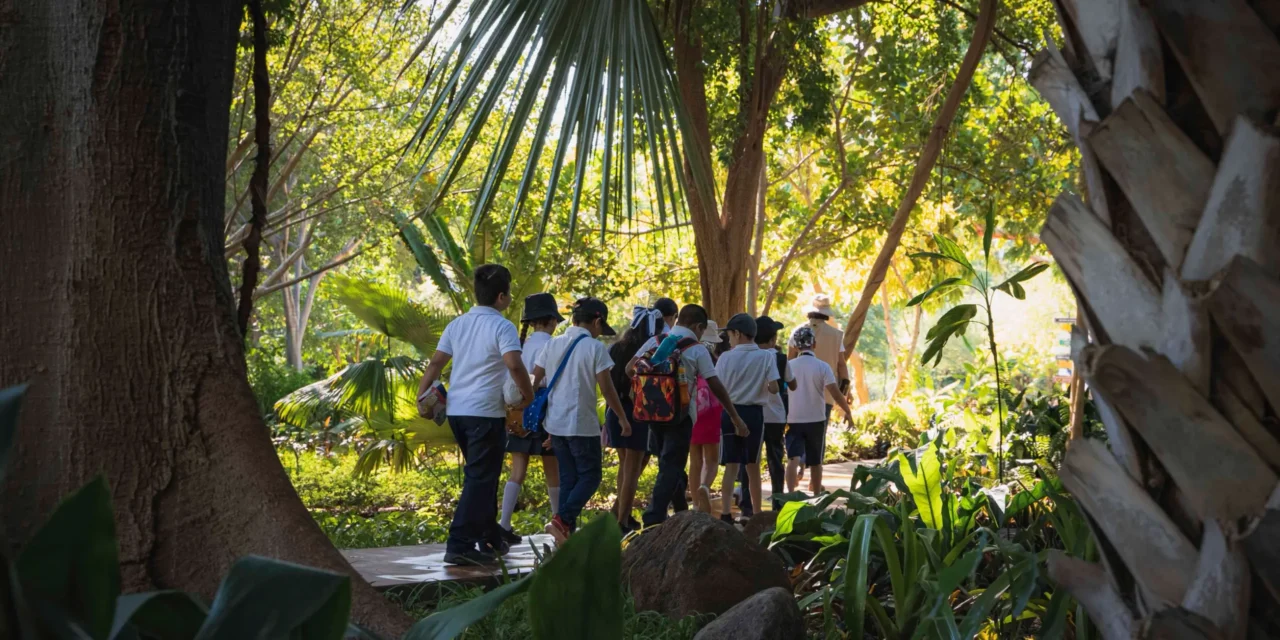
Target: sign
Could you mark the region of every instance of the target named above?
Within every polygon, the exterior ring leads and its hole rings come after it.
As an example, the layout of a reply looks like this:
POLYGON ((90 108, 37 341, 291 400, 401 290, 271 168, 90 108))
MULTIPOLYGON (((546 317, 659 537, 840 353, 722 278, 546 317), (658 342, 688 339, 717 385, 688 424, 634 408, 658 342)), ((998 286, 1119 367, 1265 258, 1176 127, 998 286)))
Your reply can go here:
POLYGON ((1075 318, 1065 317, 1057 317, 1055 321, 1054 345, 1052 355, 1055 359, 1056 369, 1053 378, 1054 382, 1070 384, 1074 370, 1074 364, 1072 360, 1071 343, 1072 332, 1075 322, 1075 318))

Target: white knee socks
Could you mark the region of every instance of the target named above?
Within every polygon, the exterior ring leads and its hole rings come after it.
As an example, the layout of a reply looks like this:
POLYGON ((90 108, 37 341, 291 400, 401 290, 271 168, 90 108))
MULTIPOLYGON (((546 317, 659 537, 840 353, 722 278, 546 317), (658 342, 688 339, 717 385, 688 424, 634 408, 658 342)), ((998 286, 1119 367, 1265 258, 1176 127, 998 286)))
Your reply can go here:
POLYGON ((557 486, 553 487, 548 487, 549 498, 552 514, 553 516, 557 514, 559 509, 560 488, 557 486))
POLYGON ((501 511, 500 525, 504 528, 509 530, 512 529, 511 520, 521 489, 521 484, 510 481, 508 481, 504 487, 501 511))

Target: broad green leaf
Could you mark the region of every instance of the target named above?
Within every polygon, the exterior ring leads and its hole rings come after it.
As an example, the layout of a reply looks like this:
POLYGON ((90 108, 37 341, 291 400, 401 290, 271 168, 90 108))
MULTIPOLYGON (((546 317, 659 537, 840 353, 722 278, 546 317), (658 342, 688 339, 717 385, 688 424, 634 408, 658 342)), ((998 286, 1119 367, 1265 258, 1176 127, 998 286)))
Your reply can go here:
POLYGON ((157 640, 189 640, 197 635, 207 616, 206 608, 185 592, 168 590, 123 595, 117 599, 112 629, 109 637, 113 640, 140 637, 153 638, 157 640))
POLYGON ((196 639, 267 637, 343 638, 346 631, 351 602, 350 578, 345 575, 257 556, 248 556, 236 561, 221 584, 196 639))
POLYGON ((934 325, 926 334, 926 339, 931 340, 940 335, 942 331, 956 326, 962 323, 966 323, 976 315, 978 309, 976 304, 961 304, 954 307, 943 314, 934 325))
POLYGON ((531 576, 504 585, 486 593, 482 596, 433 614, 413 625, 404 637, 404 640, 451 640, 461 635, 467 627, 483 618, 496 609, 509 598, 528 590, 533 581, 531 576))
POLYGON ((995 228, 995 207, 994 202, 989 204, 986 214, 983 241, 984 258, 988 261, 990 260, 990 250, 995 228))
POLYGON ((459 295, 445 273, 434 251, 426 242, 416 224, 403 216, 397 215, 397 222, 400 238, 413 255, 419 267, 432 281, 438 290, 447 296, 454 305, 456 311, 462 313, 466 311, 465 296, 459 295))
POLYGON ((404 290, 388 285, 335 275, 330 278, 335 298, 368 326, 390 338, 408 343, 425 355, 432 353, 448 321, 445 316, 410 300, 404 290))
POLYGON ((932 445, 927 445, 909 455, 905 453, 898 453, 899 469, 915 503, 916 507, 925 526, 938 530, 942 530, 945 509, 942 482, 942 470, 936 447, 932 445))
POLYGON ((934 285, 924 292, 916 296, 909 300, 906 306, 911 307, 922 303, 928 299, 934 294, 938 292, 954 286, 963 280, 958 277, 949 277, 934 285))
POLYGON ((94 638, 106 638, 111 629, 120 583, 119 570, 111 496, 105 479, 100 476, 63 501, 48 520, 22 548, 15 565, 28 599, 42 601, 65 612, 94 638))
POLYGON ((814 506, 804 502, 789 502, 784 505, 778 516, 772 539, 778 541, 790 535, 797 534, 813 533, 821 529, 822 512, 814 506))
POLYGON ((968 260, 963 251, 954 241, 942 234, 934 234, 934 240, 938 247, 938 252, 944 256, 962 266, 967 271, 971 273, 975 272, 971 264, 968 260))
POLYGON ((852 638, 860 638, 864 637, 867 594, 867 577, 871 542, 877 517, 869 514, 858 516, 852 532, 844 570, 844 622, 852 638))
POLYGON ((614 519, 606 515, 596 518, 569 538, 532 577, 528 608, 534 637, 567 640, 590 640, 598 638, 622 638, 624 605, 622 594, 621 563, 621 535, 614 519))
POLYGON ((9 453, 16 436, 17 421, 22 399, 26 392, 28 386, 24 384, 0 390, 0 481, 3 481, 6 475, 9 453))
POLYGON ((1034 263, 1029 265, 993 288, 1002 291, 1020 300, 1025 299, 1025 291, 1020 283, 1027 281, 1042 272, 1048 269, 1050 265, 1047 263, 1034 263))

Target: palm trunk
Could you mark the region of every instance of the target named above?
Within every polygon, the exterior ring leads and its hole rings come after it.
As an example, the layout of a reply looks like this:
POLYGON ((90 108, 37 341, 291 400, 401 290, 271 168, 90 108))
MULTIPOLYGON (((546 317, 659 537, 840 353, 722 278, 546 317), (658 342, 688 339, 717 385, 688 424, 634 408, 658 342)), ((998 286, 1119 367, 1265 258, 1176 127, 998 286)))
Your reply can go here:
POLYGON ((1109 448, 1083 439, 1068 449, 1061 471, 1063 481, 1089 513, 1108 560, 1099 568, 1061 557, 1050 559, 1050 573, 1080 600, 1108 639, 1145 631, 1146 637, 1264 637, 1275 632, 1266 622, 1280 597, 1280 445, 1273 417, 1280 406, 1280 240, 1280 139, 1270 127, 1280 106, 1280 47, 1277 2, 1119 1, 1104 9, 1067 0, 1058 4, 1066 45, 1037 56, 1030 80, 1057 112, 1081 149, 1088 199, 1063 194, 1051 209, 1042 237, 1078 294, 1091 343, 1075 357, 1109 434, 1109 448))
POLYGON ((196 592, 208 600, 231 562, 247 553, 265 555, 352 574, 354 618, 390 634, 403 629, 405 617, 357 576, 306 512, 277 458, 248 383, 223 248, 224 183, 232 77, 243 2, 175 0, 163 3, 85 3, 66 0, 19 0, 8 4, 0 30, 0 195, 7 222, 0 241, 0 385, 31 382, 0 505, 0 541, 19 546, 64 496, 100 473, 113 491, 123 584, 128 591, 170 587, 196 592))

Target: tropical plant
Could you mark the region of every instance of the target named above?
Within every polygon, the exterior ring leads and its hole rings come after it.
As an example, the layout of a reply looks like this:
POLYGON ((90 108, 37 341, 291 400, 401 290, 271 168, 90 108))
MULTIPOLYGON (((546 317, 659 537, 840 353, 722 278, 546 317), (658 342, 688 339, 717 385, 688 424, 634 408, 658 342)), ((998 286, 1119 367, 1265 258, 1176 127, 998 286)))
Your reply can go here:
MULTIPOLYGON (((898 452, 887 465, 858 468, 852 487, 814 498, 787 493, 774 530, 765 536, 770 546, 797 567, 802 609, 819 609, 823 637, 834 637, 841 626, 845 637, 922 638, 972 638, 981 632, 996 632, 999 637, 1019 637, 1029 629, 1024 621, 1033 618, 1042 630, 1064 630, 1072 604, 1063 591, 1053 589, 1043 572, 1043 553, 1048 549, 1062 549, 1081 558, 1090 552, 1088 524, 1052 476, 1027 487, 983 484, 980 478, 961 475, 957 449, 943 444, 955 436, 944 432, 914 451, 898 452), (877 629, 873 634, 868 625, 868 616, 877 629)), ((1080 629, 1082 617, 1071 618, 1080 629)))
MULTIPOLYGON (((0 592, 0 636, 8 638, 91 638, 97 640, 124 640, 143 637, 188 640, 196 638, 291 637, 323 638, 368 637, 365 632, 347 621, 351 603, 351 585, 347 576, 260 557, 246 557, 234 563, 208 607, 193 595, 174 590, 121 594, 120 571, 112 503, 105 479, 99 477, 64 499, 49 518, 20 549, 16 559, 0 554, 5 586, 0 592)), ((4 482, 19 410, 26 386, 0 390, 0 482, 4 482)))
POLYGON ((992 298, 998 290, 1020 300, 1026 299, 1023 283, 1050 267, 1045 261, 1032 263, 997 284, 992 284, 991 263, 991 249, 995 228, 995 205, 988 208, 983 239, 983 264, 981 270, 976 269, 956 243, 942 234, 934 234, 937 252, 919 252, 911 254, 911 258, 927 258, 957 265, 961 270, 960 275, 945 278, 907 302, 908 307, 921 304, 936 294, 958 288, 969 288, 981 296, 979 303, 960 303, 942 314, 936 323, 926 334, 927 345, 921 357, 921 363, 926 364, 932 359, 935 366, 941 361, 943 348, 952 337, 963 337, 972 322, 986 329, 989 351, 996 377, 998 428, 997 450, 999 479, 1003 481, 1005 469, 1003 446, 1006 431, 1004 413, 1006 391, 1001 383, 1000 356, 995 337, 995 321, 992 312, 992 298), (985 313, 986 322, 974 319, 980 309, 985 313))
POLYGON ((422 357, 432 351, 449 318, 410 300, 405 292, 396 288, 343 276, 334 276, 332 280, 337 299, 353 314, 383 338, 383 349, 359 362, 351 363, 333 376, 299 389, 278 401, 274 409, 282 422, 295 428, 338 434, 356 432, 369 439, 356 468, 356 473, 369 474, 386 462, 395 470, 405 470, 416 465, 418 452, 422 447, 446 445, 454 441, 448 428, 418 415, 416 408, 417 385, 424 368, 422 357), (396 340, 411 345, 419 355, 398 355, 394 353, 396 340))

